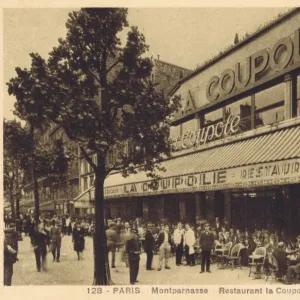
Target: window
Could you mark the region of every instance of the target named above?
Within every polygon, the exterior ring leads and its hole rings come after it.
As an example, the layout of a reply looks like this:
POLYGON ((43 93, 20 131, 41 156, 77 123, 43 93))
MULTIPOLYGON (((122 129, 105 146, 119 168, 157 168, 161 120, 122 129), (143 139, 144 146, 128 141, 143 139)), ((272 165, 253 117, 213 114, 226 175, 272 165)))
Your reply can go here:
POLYGON ((86 191, 88 188, 88 183, 87 178, 86 176, 83 180, 83 191, 86 191))
POLYGON ((284 120, 284 83, 282 83, 267 89, 255 94, 255 123, 256 127, 258 127, 270 124, 279 122, 284 120))
POLYGON ((222 108, 221 108, 214 111, 210 112, 206 114, 205 113, 204 120, 204 126, 214 124, 223 120, 223 113, 222 108))
POLYGON ((97 165, 97 155, 96 154, 92 156, 94 157, 92 159, 94 164, 97 165))
POLYGON ((90 187, 94 186, 94 175, 91 175, 90 178, 90 184, 89 185, 90 187))
POLYGON ((251 130, 251 97, 247 97, 228 105, 225 108, 225 120, 227 120, 230 115, 236 116, 240 116, 240 123, 239 127, 242 132, 246 131, 251 130))
POLYGON ((86 160, 84 158, 82 163, 83 165, 83 174, 86 174, 88 171, 88 164, 86 160))
POLYGON ((112 149, 108 151, 108 164, 111 165, 114 163, 114 153, 113 149, 112 149))

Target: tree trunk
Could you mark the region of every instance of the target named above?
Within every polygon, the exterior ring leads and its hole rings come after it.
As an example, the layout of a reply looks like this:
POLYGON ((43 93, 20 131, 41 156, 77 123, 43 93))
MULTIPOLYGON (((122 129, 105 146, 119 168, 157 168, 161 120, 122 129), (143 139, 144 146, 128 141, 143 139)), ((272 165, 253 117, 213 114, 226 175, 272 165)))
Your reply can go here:
POLYGON ((103 171, 99 169, 95 172, 96 179, 95 177, 95 222, 94 245, 94 280, 93 285, 112 285, 113 283, 111 279, 110 272, 108 257, 107 244, 106 233, 104 221, 104 184, 105 176, 103 171))
POLYGON ((21 194, 19 182, 19 166, 17 162, 16 171, 16 207, 15 212, 17 220, 18 219, 20 218, 20 202, 21 194))
POLYGON ((34 202, 35 204, 35 220, 36 230, 39 222, 39 199, 38 184, 38 180, 36 172, 35 164, 34 145, 34 127, 32 124, 30 127, 30 133, 32 145, 32 149, 31 166, 32 175, 33 183, 34 202))
POLYGON ((15 209, 14 200, 15 202, 14 197, 14 179, 13 179, 11 180, 10 181, 9 188, 10 200, 11 212, 11 216, 14 221, 15 218, 15 209))

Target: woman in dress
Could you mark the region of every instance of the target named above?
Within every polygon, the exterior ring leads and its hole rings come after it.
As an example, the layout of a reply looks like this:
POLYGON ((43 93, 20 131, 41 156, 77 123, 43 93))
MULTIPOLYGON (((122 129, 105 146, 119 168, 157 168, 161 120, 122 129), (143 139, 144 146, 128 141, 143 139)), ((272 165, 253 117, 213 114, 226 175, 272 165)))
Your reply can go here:
POLYGON ((82 252, 84 249, 85 244, 84 229, 81 227, 80 227, 78 223, 75 223, 74 226, 72 236, 72 240, 74 244, 74 251, 76 251, 78 258, 78 260, 82 259, 82 252))

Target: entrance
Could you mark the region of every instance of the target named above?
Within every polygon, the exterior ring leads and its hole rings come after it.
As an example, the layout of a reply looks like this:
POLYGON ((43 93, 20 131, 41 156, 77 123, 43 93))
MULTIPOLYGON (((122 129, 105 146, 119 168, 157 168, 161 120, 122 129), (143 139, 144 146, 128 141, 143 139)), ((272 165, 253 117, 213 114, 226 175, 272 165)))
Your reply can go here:
POLYGON ((232 225, 241 228, 247 228, 251 230, 258 229, 279 229, 283 227, 283 223, 284 217, 283 218, 284 206, 284 198, 282 193, 280 189, 274 190, 267 190, 245 191, 234 193, 232 193, 232 202, 231 209, 232 207, 231 215, 232 225))

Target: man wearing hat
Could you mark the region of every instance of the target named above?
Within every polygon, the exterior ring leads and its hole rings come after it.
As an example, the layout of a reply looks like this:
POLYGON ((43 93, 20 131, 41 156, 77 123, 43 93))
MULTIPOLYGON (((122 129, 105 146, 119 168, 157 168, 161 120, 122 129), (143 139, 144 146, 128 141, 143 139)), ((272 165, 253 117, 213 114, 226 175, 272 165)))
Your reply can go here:
POLYGON ((209 225, 207 222, 204 226, 204 232, 201 233, 200 238, 199 245, 200 243, 200 249, 202 254, 202 258, 201 269, 200 273, 203 273, 205 270, 205 265, 206 267, 206 272, 207 272, 211 273, 210 268, 210 260, 211 252, 213 248, 214 244, 214 237, 212 233, 209 229, 209 225))
POLYGON ((5 235, 4 240, 4 285, 7 286, 11 286, 12 281, 13 269, 13 264, 17 261, 18 241, 18 234, 15 229, 15 224, 12 222, 7 224, 8 228, 4 231, 5 235))
POLYGON ((137 235, 137 231, 136 229, 132 229, 130 238, 126 241, 126 251, 128 254, 129 267, 130 277, 130 284, 134 285, 137 281, 139 270, 140 253, 139 250, 139 243, 137 235))
POLYGON ((152 268, 153 252, 155 248, 155 240, 152 231, 150 230, 151 228, 151 224, 149 224, 148 223, 147 228, 145 235, 145 240, 143 246, 145 252, 147 256, 146 266, 146 270, 155 270, 152 268))
POLYGON ((55 261, 55 259, 58 263, 60 260, 60 253, 62 236, 60 228, 57 225, 55 220, 53 219, 51 222, 50 234, 51 248, 52 253, 53 257, 53 261, 55 261))

